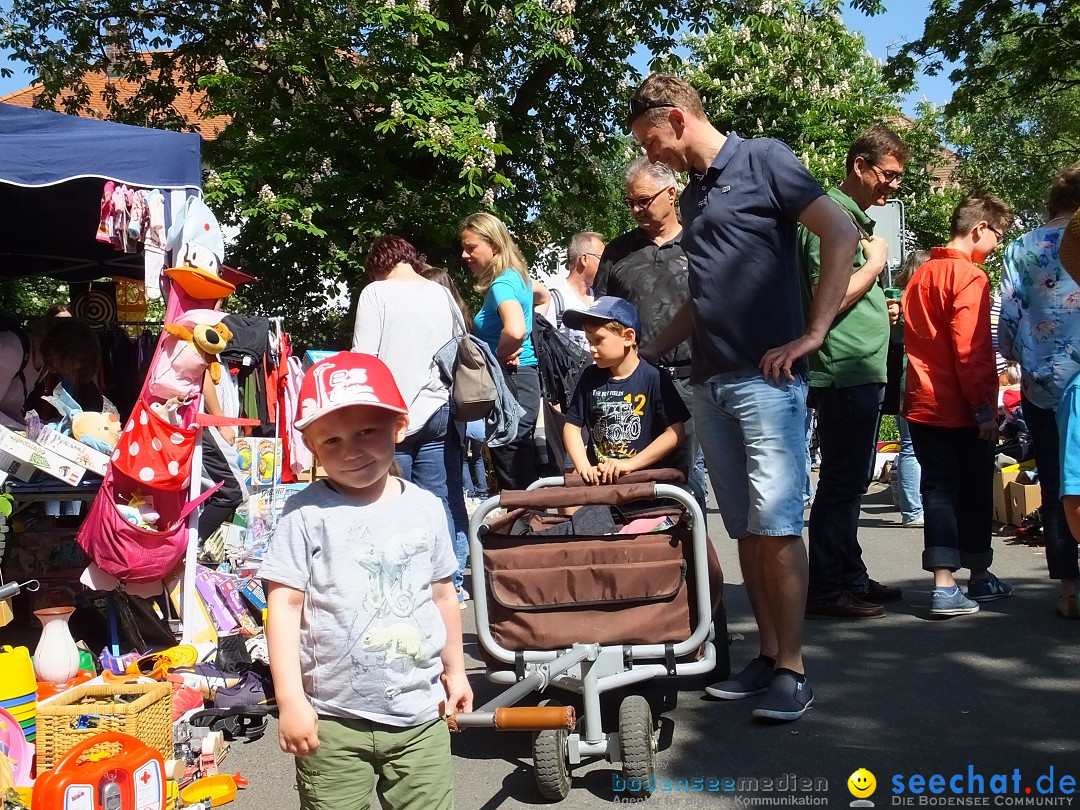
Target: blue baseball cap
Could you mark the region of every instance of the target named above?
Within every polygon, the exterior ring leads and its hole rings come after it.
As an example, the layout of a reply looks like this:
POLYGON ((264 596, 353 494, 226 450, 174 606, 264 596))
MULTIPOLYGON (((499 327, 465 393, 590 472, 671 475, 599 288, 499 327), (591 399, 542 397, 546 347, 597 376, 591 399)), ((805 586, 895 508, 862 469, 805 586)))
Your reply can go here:
POLYGON ((623 326, 634 330, 640 340, 641 334, 641 326, 640 319, 637 309, 629 302, 623 298, 612 296, 604 296, 595 300, 589 309, 585 311, 569 309, 565 310, 562 317, 563 324, 572 329, 582 330, 586 319, 604 322, 611 321, 617 322, 623 326))

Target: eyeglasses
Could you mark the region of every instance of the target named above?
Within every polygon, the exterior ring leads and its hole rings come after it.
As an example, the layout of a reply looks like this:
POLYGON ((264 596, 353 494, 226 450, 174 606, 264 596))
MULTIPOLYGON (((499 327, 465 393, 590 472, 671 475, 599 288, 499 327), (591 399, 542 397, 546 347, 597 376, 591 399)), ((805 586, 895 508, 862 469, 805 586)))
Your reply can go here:
POLYGON ((868 159, 865 161, 878 172, 884 182, 891 184, 895 182, 898 186, 903 181, 904 175, 904 171, 888 170, 882 168, 868 159))
POLYGON ((648 101, 635 96, 631 98, 629 105, 629 113, 627 117, 626 124, 628 129, 640 115, 651 109, 664 108, 675 108, 677 105, 673 103, 656 101, 648 101))
POLYGON ((986 226, 988 230, 992 231, 996 236, 999 242, 1003 239, 1003 233, 988 224, 986 226))
POLYGON ((591 256, 595 258, 599 261, 602 257, 602 255, 600 254, 590 252, 586 252, 581 255, 590 256, 591 256))
POLYGON ((672 187, 668 186, 660 190, 650 197, 634 198, 636 199, 626 198, 623 199, 623 203, 632 210, 636 208, 644 209, 649 207, 656 198, 672 187))

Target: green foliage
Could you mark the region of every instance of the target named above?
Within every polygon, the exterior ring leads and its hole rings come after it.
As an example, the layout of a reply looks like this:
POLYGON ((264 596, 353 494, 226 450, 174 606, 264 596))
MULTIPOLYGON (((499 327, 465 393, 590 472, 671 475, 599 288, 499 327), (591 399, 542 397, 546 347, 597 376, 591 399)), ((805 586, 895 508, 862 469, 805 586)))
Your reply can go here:
POLYGON ((626 142, 615 133, 631 87, 639 77, 627 60, 637 49, 664 54, 707 20, 707 0, 646 0, 638 4, 577 0, 424 0, 365 2, 350 0, 239 0, 225 4, 197 0, 86 0, 74 6, 60 0, 14 0, 1 22, 0 45, 38 70, 44 94, 38 103, 75 112, 91 101, 85 72, 109 69, 136 84, 135 94, 107 93, 105 114, 114 120, 170 128, 184 127, 170 104, 186 87, 199 86, 208 94, 205 114, 231 117, 223 134, 205 147, 207 200, 223 222, 240 230, 228 259, 262 280, 237 300, 254 312, 286 315, 300 342, 325 342, 342 333, 350 293, 363 284, 362 259, 372 238, 394 231, 411 240, 436 264, 458 265, 455 245, 459 220, 476 210, 491 209, 513 227, 530 261, 550 242, 561 244, 583 227, 613 232, 626 220, 613 204, 621 185, 610 169, 624 162, 626 142))
POLYGON ((973 110, 982 105, 992 108, 1008 103, 1014 104, 1036 98, 1049 98, 1062 91, 1080 86, 1080 8, 1076 2, 1036 2, 1032 0, 961 0, 950 2, 934 0, 921 37, 905 45, 888 62, 887 77, 896 89, 910 89, 916 82, 918 74, 938 75, 945 70, 947 63, 957 63, 948 74, 956 88, 948 111, 973 110))
POLYGON ((866 51, 864 38, 847 30, 839 13, 840 0, 809 2, 778 0, 752 14, 736 14, 733 9, 721 7, 716 13, 717 24, 708 34, 688 40, 691 54, 686 67, 687 78, 700 89, 711 119, 722 129, 733 129, 745 136, 766 135, 787 142, 815 176, 832 185, 841 182, 846 174, 844 163, 848 147, 863 129, 899 115, 898 99, 882 81, 880 66, 866 51))
POLYGON ((23 319, 44 314, 55 303, 68 300, 67 284, 48 278, 31 278, 20 281, 0 282, 0 312, 23 319))
POLYGON ((682 70, 701 92, 709 115, 723 128, 731 128, 745 136, 765 135, 783 140, 824 185, 838 185, 846 175, 845 161, 848 148, 861 132, 875 124, 889 125, 905 139, 912 152, 898 197, 904 201, 912 248, 942 244, 947 240, 949 218, 960 192, 938 193, 930 173, 944 162, 936 119, 927 107, 916 121, 901 115, 898 98, 885 82, 881 64, 867 53, 864 37, 847 29, 840 15, 841 0, 776 0, 748 13, 721 6, 710 34, 689 40, 690 56, 682 70))
MULTIPOLYGON (((192 86, 206 91, 205 116, 229 116, 224 133, 205 146, 207 200, 224 224, 239 232, 226 259, 262 280, 237 295, 231 306, 259 314, 284 316, 298 345, 347 346, 351 301, 364 282, 362 260, 374 236, 393 231, 413 241, 431 263, 449 267, 467 296, 472 285, 459 266, 456 241, 459 221, 476 210, 491 209, 511 225, 529 261, 552 265, 553 250, 580 229, 598 230, 609 238, 632 227, 622 197, 621 170, 637 150, 621 130, 626 98, 640 77, 628 60, 638 52, 653 57, 653 67, 682 69, 704 90, 710 112, 747 135, 766 134, 785 139, 825 183, 840 182, 847 145, 863 127, 897 116, 897 103, 861 38, 846 31, 839 16, 840 0, 747 0, 718 4, 702 0, 648 0, 630 5, 610 0, 319 0, 167 0, 80 0, 12 0, 0 14, 0 46, 38 70, 43 93, 38 104, 76 112, 93 102, 113 120, 176 129, 187 127, 171 105, 192 86), (106 70, 133 83, 132 94, 110 85, 103 99, 91 99, 85 75, 106 70), (688 35, 690 58, 685 64, 675 53, 688 35)), ((940 206, 919 178, 937 145, 924 126, 925 162, 909 168, 904 193, 918 240, 940 231, 940 206)), ((882 11, 881 0, 856 0, 852 6, 870 14, 882 11)))
MULTIPOLYGON (((1051 180, 1059 169, 1077 160, 1080 135, 1080 4, 1073 2, 1031 2, 1027 0, 964 0, 948 3, 937 0, 926 20, 922 36, 906 45, 886 65, 886 76, 894 89, 911 89, 920 74, 937 75, 948 69, 955 90, 950 104, 928 116, 962 159, 957 178, 965 187, 996 193, 1012 205, 1018 215, 1014 234, 1034 226, 1044 215, 1043 204, 1051 180)), ((1001 262, 998 257, 989 268, 993 276, 1001 262)))
POLYGON ((881 418, 878 437, 879 442, 887 441, 894 442, 899 442, 900 438, 895 416, 887 414, 883 414, 881 418))

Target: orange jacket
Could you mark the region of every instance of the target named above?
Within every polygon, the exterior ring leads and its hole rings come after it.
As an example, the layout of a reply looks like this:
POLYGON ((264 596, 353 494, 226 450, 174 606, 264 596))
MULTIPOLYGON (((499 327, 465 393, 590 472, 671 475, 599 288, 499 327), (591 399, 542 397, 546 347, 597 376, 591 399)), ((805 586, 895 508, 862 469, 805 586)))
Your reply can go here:
POLYGON ((984 272, 973 264, 969 255, 954 249, 933 247, 930 260, 916 270, 902 296, 905 347, 908 355, 908 365, 903 413, 912 422, 945 427, 968 427, 977 425, 976 411, 984 419, 996 413, 998 385, 991 331, 989 282, 984 272))

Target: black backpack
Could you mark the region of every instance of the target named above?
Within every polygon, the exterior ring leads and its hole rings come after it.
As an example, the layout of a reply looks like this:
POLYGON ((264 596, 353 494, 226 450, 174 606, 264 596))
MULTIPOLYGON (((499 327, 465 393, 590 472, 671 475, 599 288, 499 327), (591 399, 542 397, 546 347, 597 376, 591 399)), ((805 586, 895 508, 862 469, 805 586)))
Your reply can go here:
POLYGON ((582 371, 593 363, 591 355, 561 333, 543 315, 533 314, 533 345, 538 361, 542 394, 551 403, 559 406, 563 414, 567 411, 582 371))

